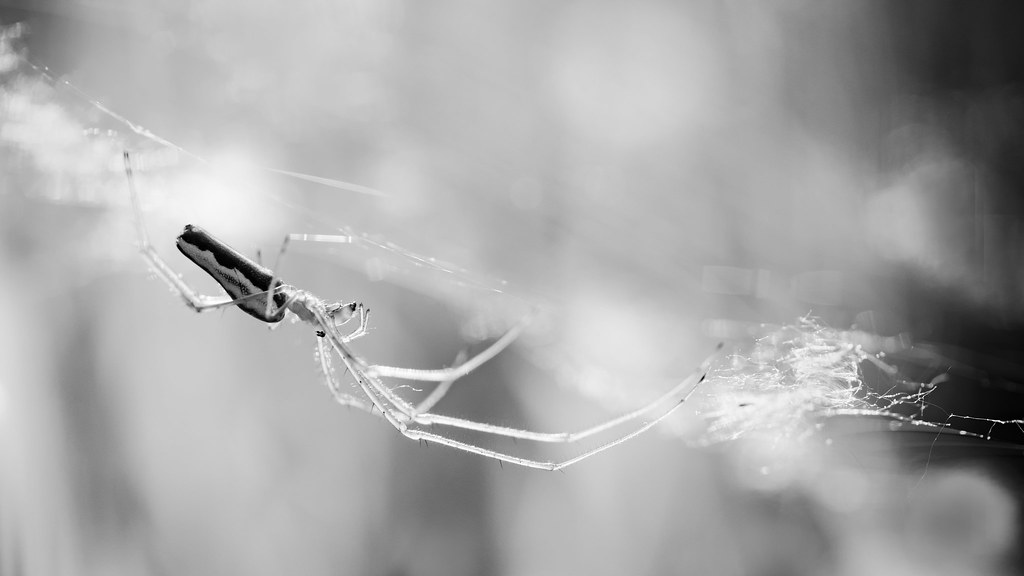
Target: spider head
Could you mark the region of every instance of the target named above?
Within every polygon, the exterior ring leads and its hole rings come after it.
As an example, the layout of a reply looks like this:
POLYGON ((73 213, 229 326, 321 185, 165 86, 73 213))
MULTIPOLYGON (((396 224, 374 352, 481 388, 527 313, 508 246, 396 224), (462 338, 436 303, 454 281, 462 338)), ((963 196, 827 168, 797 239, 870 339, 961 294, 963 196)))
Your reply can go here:
POLYGON ((360 306, 358 303, 354 302, 347 304, 338 302, 327 305, 325 311, 328 317, 332 320, 335 327, 343 325, 356 316, 360 306))

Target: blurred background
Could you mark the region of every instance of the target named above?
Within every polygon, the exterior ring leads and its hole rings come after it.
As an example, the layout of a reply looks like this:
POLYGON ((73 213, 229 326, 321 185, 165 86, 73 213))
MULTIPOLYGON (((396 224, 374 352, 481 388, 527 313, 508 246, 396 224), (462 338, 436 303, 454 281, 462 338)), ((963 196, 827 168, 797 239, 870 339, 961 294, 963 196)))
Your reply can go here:
MULTIPOLYGON (((1022 403, 1022 163, 1024 8, 1014 2, 507 2, 297 1, 282 5, 233 1, 7 0, 0 2, 0 262, 5 322, 0 337, 0 568, 3 574, 929 574, 1010 574, 1021 570, 1019 427, 1022 403), (356 234, 356 244, 293 243, 279 270, 288 282, 331 300, 361 300, 373 310, 370 334, 354 347, 373 363, 439 368, 539 307, 541 314, 518 344, 458 384, 438 412, 534 430, 570 431, 641 405, 681 380, 723 340, 728 355, 808 313, 855 339, 899 373, 865 367, 882 391, 905 383, 936 383, 920 416, 996 439, 938 433, 872 415, 833 419, 809 437, 752 436, 699 449, 688 443, 723 386, 712 377, 679 421, 556 474, 519 469, 457 451, 408 441, 378 418, 337 407, 321 384, 310 327, 287 324, 271 332, 235 310, 196 316, 148 272, 138 253, 121 154, 131 150, 148 231, 158 251, 203 293, 217 288, 174 250, 173 239, 186 222, 204 226, 243 252, 271 262, 285 233, 356 234)), ((501 448, 544 460, 568 458, 583 448, 537 448, 521 443, 501 448)))

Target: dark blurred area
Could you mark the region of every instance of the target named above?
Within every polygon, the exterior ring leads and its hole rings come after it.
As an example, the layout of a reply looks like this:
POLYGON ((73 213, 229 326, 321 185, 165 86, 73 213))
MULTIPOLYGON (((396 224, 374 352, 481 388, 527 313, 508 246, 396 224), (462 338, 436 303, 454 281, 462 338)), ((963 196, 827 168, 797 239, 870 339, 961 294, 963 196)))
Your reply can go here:
POLYGON ((893 112, 893 121, 923 130, 941 131, 942 141, 930 151, 894 146, 881 152, 882 171, 895 174, 929 154, 941 155, 940 146, 958 159, 955 166, 936 166, 937 172, 927 181, 929 198, 934 210, 944 214, 946 261, 961 277, 948 284, 936 283, 925 271, 912 269, 904 273, 903 284, 909 324, 916 339, 937 343, 938 350, 932 368, 947 364, 954 385, 937 389, 935 402, 972 415, 1013 420, 1020 417, 1024 365, 1022 323, 1024 284, 1020 270, 1024 174, 1019 160, 1024 151, 1024 134, 1020 129, 1024 105, 1024 41, 1013 31, 1024 18, 1024 6, 1011 2, 974 3, 962 2, 936 7, 920 1, 889 6, 892 53, 901 76, 901 92, 907 101, 926 99, 930 106, 905 106, 893 112), (899 23, 916 23, 912 30, 902 30, 899 23))
POLYGON ((0 339, 0 574, 267 573, 494 574, 1012 574, 1021 572, 1021 419, 1024 415, 1024 235, 1020 189, 1024 175, 1024 5, 1018 2, 584 2, 523 3, 302 1, 277 8, 234 1, 0 0, 0 25, 25 24, 11 46, 59 82, 0 57, 0 262, 8 328, 0 339), (648 434, 560 474, 537 474, 438 447, 416 447, 376 418, 337 408, 319 386, 310 333, 290 325, 270 333, 234 311, 197 317, 142 270, 118 159, 126 147, 150 163, 137 170, 149 231, 160 252, 206 292, 212 290, 173 253, 173 237, 187 221, 215 229, 247 254, 272 254, 284 232, 336 233, 347 226, 461 267, 455 272, 390 253, 318 245, 292 248, 284 265, 289 281, 332 299, 364 298, 377 315, 359 351, 377 363, 445 366, 460 349, 514 321, 524 302, 540 303, 551 315, 517 346, 466 380, 442 406, 447 413, 532 429, 562 431, 635 407, 705 357, 719 341, 740 347, 762 328, 810 314, 832 326, 876 335, 876 350, 899 376, 865 363, 865 378, 874 389, 934 382, 926 403, 903 411, 954 429, 914 428, 884 416, 838 417, 799 447, 755 439, 695 450, 673 434, 648 434), (385 192, 379 198, 251 168, 255 165, 354 182, 385 192), (175 154, 131 126, 142 126, 189 152, 175 154), (133 124, 102 113, 90 98, 133 124))

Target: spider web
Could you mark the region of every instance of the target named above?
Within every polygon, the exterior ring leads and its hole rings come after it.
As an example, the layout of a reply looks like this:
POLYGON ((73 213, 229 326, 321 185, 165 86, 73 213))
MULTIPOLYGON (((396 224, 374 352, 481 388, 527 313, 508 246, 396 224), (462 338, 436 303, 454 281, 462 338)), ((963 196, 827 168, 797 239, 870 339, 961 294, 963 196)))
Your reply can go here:
POLYGON ((950 372, 959 368, 951 360, 942 358, 930 344, 907 345, 896 349, 885 345, 885 338, 858 330, 841 330, 827 327, 814 317, 806 316, 789 325, 761 327, 761 333, 749 347, 738 349, 713 368, 699 410, 708 425, 700 440, 701 444, 711 444, 764 434, 776 439, 801 439, 820 429, 821 420, 837 416, 883 416, 894 421, 936 430, 950 429, 976 438, 993 439, 995 430, 1004 429, 1011 438, 1015 432, 1024 432, 1024 421, 973 416, 947 411, 929 401, 931 395, 950 380, 950 372), (909 376, 907 367, 916 359, 918 364, 923 355, 936 361, 924 380, 909 376), (966 423, 979 423, 983 426, 960 430, 966 423))
POLYGON ((716 367, 699 410, 708 425, 700 441, 703 445, 734 440, 750 435, 767 434, 777 439, 802 438, 812 433, 819 418, 841 414, 886 415, 910 419, 897 413, 900 409, 918 411, 932 390, 931 385, 908 381, 900 376, 898 370, 881 359, 882 354, 868 352, 858 340, 856 332, 828 328, 812 317, 804 317, 790 325, 762 328, 763 334, 746 350, 737 350, 716 367), (885 389, 872 388, 865 381, 862 365, 869 363, 881 369, 891 381, 885 389))

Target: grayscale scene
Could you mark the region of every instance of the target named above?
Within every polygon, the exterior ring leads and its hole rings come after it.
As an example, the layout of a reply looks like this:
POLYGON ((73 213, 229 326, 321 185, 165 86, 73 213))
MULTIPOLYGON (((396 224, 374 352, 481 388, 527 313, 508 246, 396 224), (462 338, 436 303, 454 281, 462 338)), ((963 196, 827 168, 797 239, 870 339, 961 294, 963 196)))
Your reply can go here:
POLYGON ((1007 576, 1024 573, 1024 6, 1012 1, 843 0, 687 1, 217 0, 0 0, 0 576, 41 575, 718 576, 1007 576))

